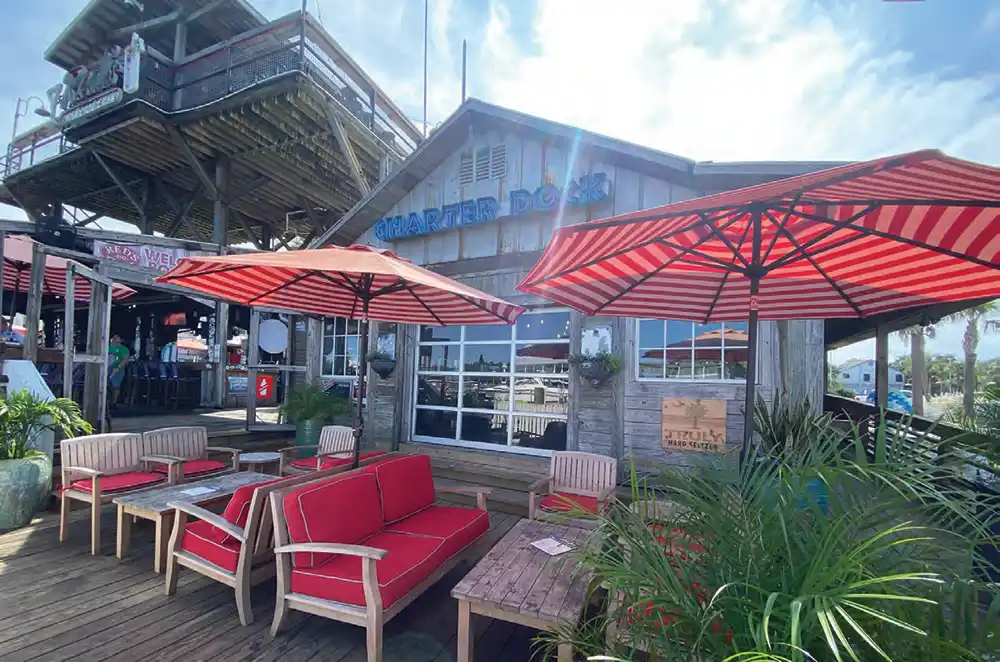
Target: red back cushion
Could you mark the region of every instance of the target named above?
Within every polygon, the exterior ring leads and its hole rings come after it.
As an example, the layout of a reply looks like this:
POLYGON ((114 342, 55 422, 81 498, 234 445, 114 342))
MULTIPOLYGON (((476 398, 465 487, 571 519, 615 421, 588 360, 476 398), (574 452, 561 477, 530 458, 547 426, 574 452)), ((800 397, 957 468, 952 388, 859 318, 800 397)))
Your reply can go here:
MULTIPOLYGON (((382 522, 378 487, 374 476, 365 472, 343 476, 336 476, 317 485, 310 485, 288 493, 284 498, 283 506, 290 539, 294 543, 320 542, 355 544, 382 530, 382 522)), ((313 567, 326 561, 330 555, 322 554, 295 554, 294 567, 313 567)))
POLYGON ((274 480, 240 487, 234 493, 221 516, 228 521, 240 527, 245 527, 247 523, 251 503, 254 492, 257 488, 283 480, 281 477, 274 480))
POLYGON ((370 467, 369 472, 374 474, 378 481, 378 487, 381 494, 382 518, 386 524, 398 521, 433 504, 435 497, 435 493, 429 455, 408 455, 402 457, 384 461, 370 467))

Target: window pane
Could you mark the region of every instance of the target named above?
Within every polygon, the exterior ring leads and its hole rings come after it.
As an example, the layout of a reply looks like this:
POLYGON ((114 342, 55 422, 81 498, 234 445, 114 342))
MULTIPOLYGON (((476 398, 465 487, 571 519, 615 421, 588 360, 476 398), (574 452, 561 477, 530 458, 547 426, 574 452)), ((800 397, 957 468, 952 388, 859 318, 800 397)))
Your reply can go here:
POLYGON ((667 322, 666 331, 667 329, 667 347, 678 348, 690 346, 693 335, 693 323, 685 321, 674 321, 672 320, 667 322))
POLYGON ((477 409, 498 409, 507 410, 509 401, 509 377, 471 377, 465 376, 463 383, 463 396, 462 407, 477 409))
POLYGON ((345 375, 350 376, 356 376, 358 371, 358 358, 355 356, 346 356, 346 362, 345 375))
POLYGON ((346 336, 337 336, 332 340, 332 344, 334 348, 333 353, 336 354, 342 355, 346 354, 346 336))
POLYGON ((419 370, 430 371, 442 371, 457 372, 459 368, 460 345, 431 345, 429 346, 421 346, 419 349, 419 370))
POLYGON ((639 320, 639 343, 640 347, 663 348, 665 343, 665 338, 664 334, 665 328, 665 322, 661 320, 639 320))
POLYGON ((427 342, 450 341, 457 342, 461 339, 461 327, 456 326, 446 327, 422 326, 420 329, 420 342, 427 342))
POLYGON ((458 407, 458 376, 420 376, 418 382, 417 404, 424 405, 458 407))
POLYGON ((336 375, 341 376, 345 375, 345 357, 341 356, 336 356, 333 361, 333 372, 332 374, 336 375))
POLYGON ((325 354, 323 356, 322 375, 331 375, 335 374, 333 371, 334 367, 333 360, 333 356, 325 354))
POLYGON ((747 375, 747 366, 748 350, 745 348, 740 348, 734 349, 727 346, 724 352, 725 364, 724 362, 725 379, 734 379, 745 380, 747 375))
POLYGON ((744 322, 737 323, 725 323, 724 336, 726 346, 740 346, 744 347, 748 345, 748 324, 744 322))
POLYGON ((475 341, 496 341, 511 340, 511 326, 503 324, 498 325, 470 326, 465 327, 465 336, 466 342, 475 341))
POLYGON ((643 348, 639 350, 639 376, 647 378, 663 378, 665 361, 664 358, 664 350, 659 347, 654 348, 643 348))
POLYGON ((533 377, 535 378, 519 379, 515 380, 515 396, 514 409, 518 411, 568 415, 568 379, 533 377))
POLYGON ((665 376, 668 378, 681 378, 690 379, 692 376, 692 363, 690 350, 667 350, 665 353, 665 376))
POLYGON ((566 421, 560 419, 518 415, 512 416, 513 434, 512 443, 521 447, 554 450, 566 450, 567 426, 566 421))
POLYGON ((521 373, 568 373, 569 343, 547 343, 545 344, 518 344, 516 349, 515 364, 515 371, 521 373))
POLYGON ((346 354, 351 357, 357 359, 359 355, 359 338, 356 336, 346 336, 346 347, 347 349, 346 354))
POLYGON ((722 346, 723 326, 721 323, 712 323, 710 324, 700 324, 696 325, 694 342, 697 347, 718 347, 722 346))
POLYGON ((340 334, 345 334, 345 318, 337 317, 334 321, 334 327, 335 333, 340 334))
POLYGON ((509 344, 465 344, 465 372, 509 372, 511 349, 509 344))
POLYGON ((695 379, 722 379, 722 352, 721 348, 706 348, 698 347, 695 352, 695 360, 693 368, 693 375, 695 379))
POLYGON ((417 408, 415 419, 415 435, 449 439, 456 439, 458 413, 453 411, 426 410, 417 408))
POLYGON ((505 413, 492 414, 471 412, 462 412, 461 440, 503 445, 507 445, 507 434, 509 415, 505 413))
POLYGON ((556 339, 569 339, 569 312, 554 312, 539 314, 525 314, 517 319, 517 340, 556 339))
POLYGON ((348 319, 346 322, 346 333, 349 335, 358 335, 360 327, 360 321, 352 319, 348 319))
POLYGON ((325 318, 324 320, 323 331, 325 335, 334 335, 334 318, 325 318))

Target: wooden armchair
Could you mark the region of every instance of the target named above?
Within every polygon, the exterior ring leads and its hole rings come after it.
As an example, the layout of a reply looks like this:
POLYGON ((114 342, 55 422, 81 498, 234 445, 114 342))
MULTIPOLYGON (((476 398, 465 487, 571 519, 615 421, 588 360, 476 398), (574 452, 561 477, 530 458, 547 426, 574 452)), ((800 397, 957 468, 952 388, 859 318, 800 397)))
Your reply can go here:
MULTIPOLYGON (((560 451, 552 453, 549 476, 538 481, 530 487, 529 500, 529 518, 566 522, 568 511, 582 511, 592 515, 598 514, 614 492, 617 478, 617 462, 616 458, 581 452, 560 451)), ((577 517, 572 523, 586 527, 591 522, 577 517)))
POLYGON ((144 452, 148 455, 167 459, 154 467, 154 471, 168 473, 173 467, 177 472, 177 481, 194 478, 201 478, 221 472, 239 470, 239 450, 220 446, 209 446, 206 427, 173 427, 154 430, 143 433, 144 452), (224 453, 229 455, 228 462, 223 462, 209 458, 209 453, 224 453))
MULTIPOLYGON (((281 458, 280 475, 299 475, 340 466, 351 466, 356 440, 353 428, 345 426, 329 425, 322 428, 318 444, 288 447, 280 449, 281 458), (317 448, 316 457, 288 459, 300 450, 317 448)), ((360 454, 360 464, 364 464, 366 460, 385 455, 385 451, 374 451, 360 454)))
POLYGON ((173 595, 177 589, 179 565, 185 567, 234 588, 240 622, 245 626, 253 622, 250 600, 250 587, 275 576, 272 516, 268 506, 270 492, 287 488, 305 482, 347 471, 349 467, 344 466, 296 477, 276 478, 272 481, 241 487, 234 494, 221 515, 189 503, 177 502, 167 504, 175 510, 174 527, 168 544, 166 574, 166 595, 173 595), (190 517, 199 521, 189 522, 190 517))
POLYGON ((60 444, 62 481, 59 539, 62 544, 67 536, 68 518, 73 499, 91 504, 91 552, 96 556, 100 549, 100 507, 119 495, 155 485, 176 482, 177 475, 170 467, 175 462, 174 458, 145 454, 143 436, 131 433, 93 435, 62 440, 60 444), (150 464, 166 465, 168 469, 164 472, 151 470, 150 464))

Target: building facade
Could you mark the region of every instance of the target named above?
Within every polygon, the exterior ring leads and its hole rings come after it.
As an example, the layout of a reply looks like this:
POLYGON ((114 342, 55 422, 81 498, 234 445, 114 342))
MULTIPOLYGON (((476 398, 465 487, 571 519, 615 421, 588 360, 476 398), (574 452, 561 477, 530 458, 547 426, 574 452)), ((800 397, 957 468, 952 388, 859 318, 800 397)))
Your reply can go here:
MULTIPOLYGON (((703 164, 469 99, 330 232, 391 250, 407 259, 528 308, 515 325, 451 328, 380 325, 370 341, 396 354, 396 370, 387 378, 372 377, 366 432, 383 439, 535 454, 568 449, 679 464, 719 461, 718 453, 684 450, 664 440, 664 406, 673 399, 722 401, 724 440, 715 450, 730 448, 741 441, 747 353, 747 324, 701 324, 676 320, 587 317, 517 291, 516 286, 536 262, 556 227, 653 207, 827 167, 829 163, 703 164), (569 362, 570 355, 608 351, 621 358, 621 371, 600 385, 583 380, 569 362)), ((779 330, 777 323, 761 324, 757 381, 762 395, 781 389, 808 395, 819 404, 824 382, 823 322, 788 322, 779 330)), ((344 320, 327 320, 321 372, 330 379, 352 378, 356 366, 349 349, 357 346, 356 329, 344 320)))
MULTIPOLYGON (((853 390, 858 396, 875 390, 876 363, 874 359, 852 359, 837 367, 838 374, 837 379, 842 385, 853 390)), ((905 380, 903 373, 897 369, 890 366, 888 386, 890 390, 904 390, 905 380)))

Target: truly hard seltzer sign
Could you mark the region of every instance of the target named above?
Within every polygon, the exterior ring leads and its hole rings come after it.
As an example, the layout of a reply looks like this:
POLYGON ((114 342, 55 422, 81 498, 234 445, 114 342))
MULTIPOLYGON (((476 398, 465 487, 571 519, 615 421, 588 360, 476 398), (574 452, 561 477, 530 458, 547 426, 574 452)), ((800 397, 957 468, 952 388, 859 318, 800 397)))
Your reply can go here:
POLYGON ((726 440, 726 400, 714 400, 664 398, 662 404, 662 446, 665 451, 725 452, 726 440))

